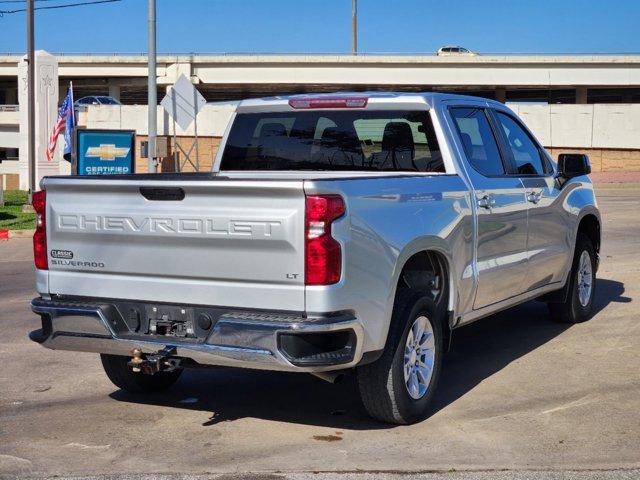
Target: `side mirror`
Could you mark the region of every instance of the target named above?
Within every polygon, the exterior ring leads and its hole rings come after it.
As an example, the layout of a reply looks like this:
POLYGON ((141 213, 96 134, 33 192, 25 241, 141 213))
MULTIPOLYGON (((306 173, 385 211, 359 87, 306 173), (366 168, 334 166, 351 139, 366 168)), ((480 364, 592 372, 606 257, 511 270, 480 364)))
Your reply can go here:
POLYGON ((591 174, 591 168, 589 158, 587 154, 561 153, 558 158, 558 177, 561 177, 567 180, 579 176, 591 174))

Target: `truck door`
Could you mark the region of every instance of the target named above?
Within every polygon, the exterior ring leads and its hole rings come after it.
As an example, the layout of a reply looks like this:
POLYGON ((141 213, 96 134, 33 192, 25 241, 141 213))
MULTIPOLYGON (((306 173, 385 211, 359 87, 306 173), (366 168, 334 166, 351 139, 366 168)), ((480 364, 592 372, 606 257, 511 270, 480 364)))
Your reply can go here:
POLYGON ((526 291, 562 281, 571 261, 571 241, 569 228, 562 228, 566 223, 565 211, 561 204, 559 187, 553 175, 553 170, 542 148, 516 117, 505 112, 493 111, 499 132, 503 137, 506 154, 510 156, 515 176, 519 177, 523 185, 528 206, 528 266, 524 287, 526 291))
POLYGON ((478 309, 522 293, 524 280, 527 270, 527 204, 524 188, 519 178, 507 175, 506 161, 500 153, 495 132, 486 109, 481 107, 452 107, 450 112, 465 154, 465 167, 471 181, 477 209, 477 249, 476 262, 478 281, 473 309, 478 309))

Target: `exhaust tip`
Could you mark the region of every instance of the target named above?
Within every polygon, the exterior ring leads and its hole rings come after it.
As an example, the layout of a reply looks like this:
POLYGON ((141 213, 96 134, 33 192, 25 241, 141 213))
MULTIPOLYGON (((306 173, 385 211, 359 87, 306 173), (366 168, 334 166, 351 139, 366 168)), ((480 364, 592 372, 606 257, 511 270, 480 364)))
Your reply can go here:
POLYGON ((337 384, 342 381, 345 375, 344 372, 312 372, 311 374, 316 377, 328 382, 332 384, 337 384))

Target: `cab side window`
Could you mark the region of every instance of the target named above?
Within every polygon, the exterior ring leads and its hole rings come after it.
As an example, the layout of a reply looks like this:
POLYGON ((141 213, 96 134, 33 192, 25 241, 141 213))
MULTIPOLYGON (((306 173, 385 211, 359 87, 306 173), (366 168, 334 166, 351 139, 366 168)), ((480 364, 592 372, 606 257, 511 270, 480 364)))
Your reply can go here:
POLYGON ((509 149, 513 156, 518 175, 543 175, 548 172, 545 167, 546 163, 543 159, 542 153, 537 145, 528 134, 512 117, 501 112, 495 112, 496 117, 503 131, 509 149))
POLYGON ((455 123, 468 160, 472 167, 481 174, 487 176, 505 175, 505 171, 501 156, 492 130, 488 119, 484 109, 480 108, 463 108, 457 107, 450 110, 452 116, 455 123))

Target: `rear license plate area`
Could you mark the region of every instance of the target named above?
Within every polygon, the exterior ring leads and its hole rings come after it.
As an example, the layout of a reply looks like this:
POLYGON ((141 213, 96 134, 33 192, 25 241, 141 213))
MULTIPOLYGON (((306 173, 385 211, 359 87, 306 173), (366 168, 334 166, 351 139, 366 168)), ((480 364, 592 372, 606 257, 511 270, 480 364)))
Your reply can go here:
POLYGON ((195 323, 194 312, 192 308, 188 308, 169 306, 147 306, 148 328, 148 333, 153 335, 182 338, 197 338, 195 323))
POLYGON ((218 309, 195 306, 184 306, 173 304, 157 304, 137 302, 117 302, 115 305, 120 315, 109 316, 122 318, 122 322, 113 323, 113 327, 119 335, 128 336, 149 336, 201 342, 205 341, 214 328, 216 323, 222 312, 218 309))

